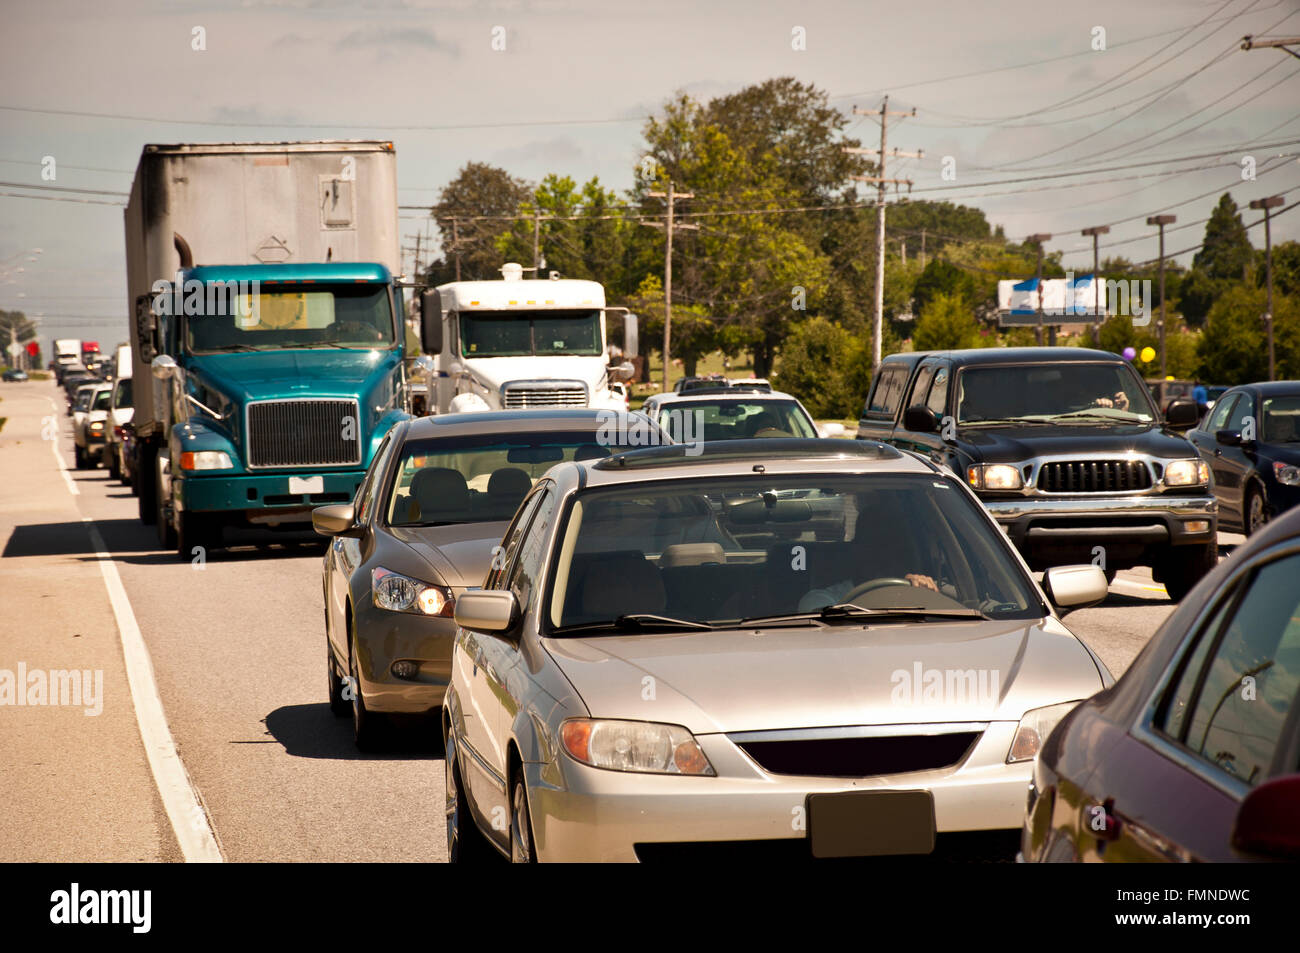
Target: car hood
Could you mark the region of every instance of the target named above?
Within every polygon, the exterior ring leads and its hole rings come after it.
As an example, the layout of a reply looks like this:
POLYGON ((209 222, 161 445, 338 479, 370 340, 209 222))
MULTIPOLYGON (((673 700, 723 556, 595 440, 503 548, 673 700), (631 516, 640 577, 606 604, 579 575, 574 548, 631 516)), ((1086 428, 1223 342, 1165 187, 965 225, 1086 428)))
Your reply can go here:
POLYGON ((1166 458, 1195 457, 1195 447, 1180 433, 1157 425, 1123 424, 1111 426, 1048 426, 980 428, 963 427, 958 430, 959 439, 977 453, 984 462, 1018 462, 1038 456, 1103 453, 1119 456, 1132 452, 1166 458))
POLYGON ((480 587, 486 579, 491 563, 493 547, 500 545, 509 521, 470 523, 436 527, 390 527, 389 531, 395 539, 405 544, 431 567, 441 583, 456 589, 480 587))
POLYGON ((1103 687, 1100 673, 1085 648, 1057 619, 1025 621, 977 621, 939 624, 778 628, 600 637, 543 639, 544 646, 579 694, 593 717, 645 719, 683 725, 696 734, 851 725, 1016 721, 1029 709, 1090 697, 1103 687))

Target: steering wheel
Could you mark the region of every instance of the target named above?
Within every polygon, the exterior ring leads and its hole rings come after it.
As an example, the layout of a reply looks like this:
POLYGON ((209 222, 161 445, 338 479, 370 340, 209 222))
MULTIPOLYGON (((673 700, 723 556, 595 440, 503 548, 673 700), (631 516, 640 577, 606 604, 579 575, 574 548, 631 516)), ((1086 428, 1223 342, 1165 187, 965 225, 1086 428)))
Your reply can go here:
POLYGON ((787 437, 792 436, 789 432, 776 427, 765 427, 758 430, 753 434, 754 438, 762 438, 787 437))
POLYGON ((851 602, 859 597, 875 590, 891 586, 912 586, 911 582, 907 579, 896 577, 880 577, 866 582, 856 587, 843 597, 842 602, 851 602))

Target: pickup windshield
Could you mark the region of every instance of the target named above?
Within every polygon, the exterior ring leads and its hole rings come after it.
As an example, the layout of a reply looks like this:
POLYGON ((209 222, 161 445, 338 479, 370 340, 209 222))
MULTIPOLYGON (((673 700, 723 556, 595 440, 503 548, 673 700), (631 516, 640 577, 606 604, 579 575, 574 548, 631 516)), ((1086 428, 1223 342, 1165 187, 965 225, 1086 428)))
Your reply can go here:
POLYGON ((958 422, 964 424, 991 424, 1027 421, 1069 425, 1094 425, 1107 422, 1149 422, 1156 419, 1156 412, 1150 401, 1146 386, 1128 366, 1122 363, 1041 363, 964 368, 958 378, 958 422))
POLYGON ((287 286, 262 283, 257 293, 211 296, 216 306, 184 318, 187 349, 196 353, 230 351, 290 349, 320 347, 375 348, 391 347, 394 342, 394 323, 388 286, 367 284, 349 285, 311 284, 287 286))
POLYGON ((540 356, 556 356, 563 355, 596 356, 602 354, 600 319, 601 311, 593 309, 580 310, 510 311, 477 311, 460 313, 461 348, 463 357, 540 356))

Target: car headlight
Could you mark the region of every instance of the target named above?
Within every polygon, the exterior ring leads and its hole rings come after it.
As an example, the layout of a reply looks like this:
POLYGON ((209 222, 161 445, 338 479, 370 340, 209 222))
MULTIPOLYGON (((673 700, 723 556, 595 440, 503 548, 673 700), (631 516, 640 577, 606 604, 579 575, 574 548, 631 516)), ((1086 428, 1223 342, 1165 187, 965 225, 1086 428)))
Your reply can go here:
POLYGON ((560 729, 562 743, 568 754, 580 762, 594 767, 619 771, 703 776, 717 776, 715 771, 691 733, 681 726, 648 722, 576 718, 564 721, 560 729))
POLYGON ((101 421, 96 421, 89 424, 89 429, 95 431, 102 431, 104 428, 104 423, 101 421))
POLYGON ((1031 710, 1025 713, 1019 723, 1007 756, 1007 763, 1030 761, 1038 755, 1044 741, 1055 727, 1080 701, 1076 700, 1064 703, 1031 710))
POLYGON ((182 452, 180 459, 181 470, 213 470, 234 468, 229 454, 221 451, 194 451, 192 452, 182 452))
POLYGON ((1274 477, 1279 483, 1291 486, 1300 486, 1300 467, 1293 465, 1280 462, 1274 462, 1273 467, 1274 477))
POLYGON ((967 479, 971 486, 977 489, 992 490, 1009 490, 1020 489, 1023 485, 1020 470, 1015 465, 999 464, 970 465, 967 469, 967 479))
POLYGON ((372 572, 372 597, 375 605, 388 610, 441 617, 452 617, 454 613, 454 596, 449 588, 427 583, 381 568, 374 568, 372 572))
POLYGON ((1206 484, 1209 480, 1209 469, 1206 463, 1201 460, 1184 459, 1167 462, 1165 468, 1164 481, 1167 486, 1188 486, 1206 484))

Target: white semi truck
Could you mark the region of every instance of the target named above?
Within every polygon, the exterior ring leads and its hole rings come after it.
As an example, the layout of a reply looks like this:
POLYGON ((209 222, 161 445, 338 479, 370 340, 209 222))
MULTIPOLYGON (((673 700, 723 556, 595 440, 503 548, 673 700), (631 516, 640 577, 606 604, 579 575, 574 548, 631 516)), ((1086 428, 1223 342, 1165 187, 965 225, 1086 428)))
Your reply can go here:
POLYGON ((54 351, 54 368, 57 378, 61 381, 63 372, 70 367, 81 365, 82 343, 80 339, 68 339, 55 339, 53 343, 54 351))
MULTIPOLYGON (((609 365, 604 288, 596 281, 560 278, 524 280, 520 264, 506 263, 500 280, 450 282, 421 294, 422 350, 434 356, 432 411, 439 413, 555 407, 594 407, 621 410, 627 407, 622 396, 611 390, 610 383, 629 379, 633 372, 631 364, 609 365)), ((634 324, 635 316, 626 314, 625 321, 634 324)))

